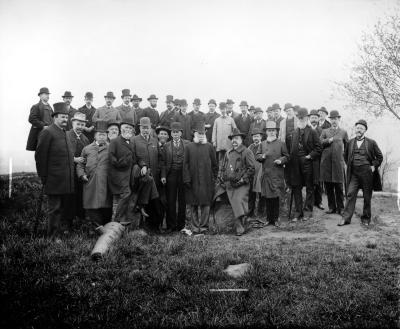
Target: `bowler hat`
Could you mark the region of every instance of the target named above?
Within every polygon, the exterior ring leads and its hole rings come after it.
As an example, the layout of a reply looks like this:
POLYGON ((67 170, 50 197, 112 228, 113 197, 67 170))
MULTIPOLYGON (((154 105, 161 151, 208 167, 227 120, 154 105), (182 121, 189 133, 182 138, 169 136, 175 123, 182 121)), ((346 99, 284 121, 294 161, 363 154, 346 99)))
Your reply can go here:
POLYGON ((69 97, 73 97, 72 93, 70 92, 72 91, 65 91, 63 96, 62 97, 62 98, 69 97))
POLYGON ((226 103, 224 102, 220 102, 219 105, 219 109, 226 109, 226 103))
POLYGON ((155 128, 156 135, 157 134, 161 131, 166 131, 169 135, 171 130, 167 127, 165 126, 159 126, 155 128))
POLYGON ((254 111, 255 109, 255 108, 252 104, 249 109, 249 111, 254 111))
POLYGON ((107 122, 107 130, 110 126, 114 126, 113 125, 118 127, 119 129, 120 125, 119 122, 116 120, 110 120, 108 121, 107 122))
POLYGON ((80 112, 75 112, 73 118, 72 117, 71 122, 74 121, 88 122, 88 120, 86 120, 86 115, 84 113, 80 112))
POLYGON ((311 110, 308 116, 310 116, 314 115, 319 117, 320 116, 318 112, 319 111, 314 109, 312 110, 311 110))
POLYGON ((188 104, 186 100, 187 99, 181 99, 180 104, 182 106, 187 106, 188 104))
POLYGON ((64 114, 68 115, 68 113, 67 104, 63 102, 59 102, 54 104, 53 103, 54 112, 52 114, 53 117, 58 114, 64 114))
POLYGON ((300 120, 301 119, 308 116, 308 110, 305 108, 299 108, 297 112, 297 116, 300 120))
POLYGON ((172 95, 167 95, 166 98, 166 103, 173 102, 174 102, 174 99, 172 95))
POLYGON ((278 130, 279 130, 279 127, 275 121, 271 120, 267 120, 265 130, 273 129, 278 130))
POLYGON ((286 103, 284 106, 284 111, 288 110, 289 109, 293 109, 293 105, 290 103, 286 103))
POLYGON ((157 100, 159 99, 155 96, 157 95, 152 94, 146 99, 149 101, 153 99, 157 100))
POLYGON ((131 99, 131 101, 142 101, 142 98, 139 98, 135 93, 131 99))
POLYGON ((325 107, 321 107, 318 111, 320 111, 324 112, 328 115, 329 114, 326 108, 325 107))
POLYGON ((180 99, 176 99, 173 101, 175 106, 180 106, 181 104, 181 100, 180 99))
POLYGON ((336 110, 332 110, 330 113, 329 118, 341 118, 341 117, 338 111, 336 110))
POLYGON ((261 112, 262 114, 263 110, 259 107, 256 107, 254 111, 254 113, 258 113, 261 112))
POLYGON ((248 104, 247 101, 241 101, 239 106, 247 106, 248 108, 248 104))
POLYGON ((196 132, 204 134, 206 132, 205 127, 205 123, 200 121, 196 123, 193 129, 193 132, 196 132))
POLYGON ((112 91, 108 91, 104 97, 105 98, 110 98, 115 99, 116 98, 113 93, 112 91))
POLYGON ((232 133, 227 137, 231 140, 233 137, 237 136, 241 136, 243 138, 247 137, 245 136, 247 135, 241 132, 240 131, 238 128, 233 128, 232 133))
POLYGON ((121 121, 120 125, 122 126, 122 124, 126 124, 131 126, 134 127, 135 125, 134 120, 130 117, 126 117, 121 121))
POLYGON ((266 113, 267 112, 271 112, 272 111, 272 107, 271 106, 267 107, 266 113))
POLYGON ((149 117, 142 117, 141 119, 140 117, 139 126, 144 126, 151 127, 151 121, 149 117))
POLYGON ((183 130, 182 126, 180 122, 172 122, 170 126, 170 130, 173 131, 183 131, 183 130))
POLYGON ((229 99, 227 99, 226 103, 227 105, 231 105, 235 104, 233 100, 229 99))
POLYGON ((251 136, 258 134, 264 135, 265 134, 264 131, 259 128, 256 128, 255 126, 251 132, 251 136))
POLYGON ((122 96, 121 96, 122 98, 126 96, 132 97, 130 96, 132 96, 130 92, 130 89, 123 89, 122 92, 122 96))
POLYGON ((107 132, 107 131, 109 124, 107 121, 100 120, 95 122, 95 132, 103 132, 103 133, 107 132))
POLYGON ((200 99, 196 98, 195 98, 193 102, 194 105, 201 105, 201 103, 200 99))
POLYGON ((294 108, 295 113, 296 112, 300 109, 300 106, 298 105, 294 105, 293 110, 294 108))
POLYGON ((361 119, 357 121, 355 125, 356 127, 358 124, 363 125, 367 130, 368 128, 368 126, 366 121, 362 119, 361 119))
POLYGON ((215 100, 214 99, 210 99, 208 103, 208 105, 211 104, 215 104, 213 105, 217 106, 217 104, 215 100))
POLYGON ((271 106, 272 110, 277 110, 277 109, 281 110, 281 108, 279 104, 277 103, 275 103, 271 106))
POLYGON ((49 89, 47 87, 43 87, 41 88, 40 89, 38 95, 39 96, 44 93, 45 94, 50 94, 49 89))
POLYGON ((89 99, 93 99, 93 93, 91 92, 86 92, 85 94, 85 98, 89 99))

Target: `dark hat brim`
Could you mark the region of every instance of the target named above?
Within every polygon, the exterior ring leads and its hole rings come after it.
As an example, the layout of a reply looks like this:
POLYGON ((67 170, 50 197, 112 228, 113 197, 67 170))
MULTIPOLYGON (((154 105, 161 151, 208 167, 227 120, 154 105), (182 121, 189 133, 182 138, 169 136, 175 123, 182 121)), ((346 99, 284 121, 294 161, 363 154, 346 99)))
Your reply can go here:
POLYGON ((236 133, 238 134, 229 135, 228 137, 231 141, 233 138, 233 137, 237 136, 241 136, 243 139, 246 138, 246 135, 242 133, 236 133))
POLYGON ((327 110, 325 109, 319 109, 318 112, 321 112, 319 111, 326 113, 328 115, 329 114, 327 110))
POLYGON ((136 126, 132 123, 128 122, 121 122, 120 125, 121 126, 124 124, 129 125, 134 128, 136 126))
POLYGON ((100 133, 108 133, 108 131, 106 130, 101 129, 97 130, 94 130, 95 133, 99 132, 100 133))
POLYGON ((152 97, 150 98, 151 97, 147 98, 148 101, 154 99, 154 100, 158 100, 158 98, 156 97, 152 97))
POLYGON ((142 101, 142 98, 132 98, 131 101, 142 101))
POLYGON ((341 118, 341 116, 340 115, 334 115, 336 116, 331 116, 327 117, 330 119, 335 118, 341 118))
POLYGON ((38 95, 39 96, 42 94, 52 94, 50 92, 46 92, 42 91, 44 92, 39 92, 38 95))
POLYGON ((104 98, 109 98, 116 99, 116 97, 114 96, 109 95, 105 95, 104 98))
POLYGON ((166 131, 169 135, 171 132, 171 130, 169 128, 165 127, 157 127, 155 130, 156 134, 157 134, 161 131, 166 131))
POLYGON ((88 122, 88 120, 84 120, 76 118, 72 118, 71 121, 71 122, 75 121, 88 122))
POLYGON ((356 122, 355 126, 359 125, 363 125, 366 129, 367 131, 368 129, 368 125, 366 123, 360 122, 356 122))
POLYGON ((251 136, 258 135, 256 134, 265 135, 265 132, 263 131, 259 131, 261 132, 255 132, 251 133, 251 136))

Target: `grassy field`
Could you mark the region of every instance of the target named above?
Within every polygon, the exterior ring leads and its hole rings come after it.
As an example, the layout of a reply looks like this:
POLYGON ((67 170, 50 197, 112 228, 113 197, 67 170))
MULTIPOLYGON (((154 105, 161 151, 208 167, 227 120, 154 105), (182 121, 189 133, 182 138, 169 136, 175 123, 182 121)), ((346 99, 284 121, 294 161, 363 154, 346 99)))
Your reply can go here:
POLYGON ((319 212, 313 221, 293 225, 287 224, 280 228, 268 227, 252 231, 240 238, 229 234, 190 237, 179 235, 148 235, 143 231, 129 231, 116 244, 106 258, 94 263, 89 256, 97 236, 89 223, 76 227, 76 232, 58 244, 42 237, 45 230, 45 217, 41 221, 37 238, 32 235, 36 202, 40 189, 37 177, 21 177, 14 180, 14 193, 12 199, 7 199, 8 183, 3 177, 0 188, 1 198, 1 251, 0 294, 2 303, 0 321, 0 328, 73 328, 182 327, 227 327, 236 326, 259 327, 390 328, 398 326, 399 312, 399 268, 400 262, 399 245, 399 215, 395 198, 374 199, 374 225, 368 228, 361 227, 356 217, 353 224, 340 229, 336 225, 337 217, 319 212), (233 279, 222 272, 229 264, 251 263, 251 269, 241 279, 233 279), (248 292, 209 292, 214 288, 247 288, 248 292))

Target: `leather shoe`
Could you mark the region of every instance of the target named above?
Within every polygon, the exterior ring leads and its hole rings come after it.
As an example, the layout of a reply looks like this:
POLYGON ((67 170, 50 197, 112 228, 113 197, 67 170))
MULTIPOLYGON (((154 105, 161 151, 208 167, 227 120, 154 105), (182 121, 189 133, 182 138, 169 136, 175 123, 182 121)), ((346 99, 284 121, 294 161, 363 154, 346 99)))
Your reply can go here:
POLYGON ((330 209, 324 213, 328 214, 332 214, 336 213, 336 210, 332 209, 330 209))
POLYGON ((342 215, 343 215, 344 210, 342 209, 338 209, 337 212, 337 214, 342 215))
POLYGON ((324 210, 325 209, 322 204, 322 203, 318 205, 315 206, 319 209, 322 210, 324 210))
POLYGON ((348 225, 351 223, 345 221, 344 218, 342 218, 337 225, 337 226, 341 226, 348 225))

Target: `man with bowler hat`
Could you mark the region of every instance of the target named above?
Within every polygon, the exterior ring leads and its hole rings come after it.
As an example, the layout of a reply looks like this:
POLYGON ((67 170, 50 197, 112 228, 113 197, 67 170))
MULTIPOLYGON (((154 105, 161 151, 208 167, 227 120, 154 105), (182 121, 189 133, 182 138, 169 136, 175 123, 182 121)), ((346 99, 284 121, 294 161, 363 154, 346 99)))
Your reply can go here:
POLYGON ((191 121, 191 116, 188 115, 187 110, 188 104, 185 98, 180 101, 180 111, 175 115, 174 120, 176 122, 180 122, 183 130, 182 138, 191 141, 192 139, 192 133, 191 126, 192 128, 191 121))
POLYGON ((328 115, 329 114, 326 108, 325 107, 321 107, 318 111, 319 116, 319 123, 318 125, 323 129, 321 130, 326 129, 331 127, 331 123, 327 120, 326 119, 326 118, 328 115))
POLYGON ((295 114, 294 108, 291 103, 286 103, 284 106, 284 110, 286 114, 286 118, 280 121, 280 125, 279 136, 280 140, 285 143, 288 151, 290 154, 290 149, 292 137, 294 130, 296 129, 298 120, 295 114))
POLYGON ((212 135, 214 123, 216 119, 220 116, 216 111, 216 109, 217 105, 215 100, 214 99, 210 99, 208 103, 209 110, 205 115, 205 124, 207 141, 210 142, 212 141, 212 135))
POLYGON ((106 121, 115 120, 119 122, 121 122, 122 118, 119 111, 115 108, 112 105, 115 99, 113 92, 109 91, 108 91, 104 97, 105 99, 106 104, 104 106, 97 108, 93 116, 93 122, 95 122, 99 120, 106 121))
POLYGON ((140 106, 140 104, 142 100, 143 99, 139 97, 135 94, 134 94, 131 99, 132 105, 133 110, 135 111, 135 119, 136 117, 135 126, 135 134, 136 136, 139 132, 139 120, 142 116, 142 112, 143 110, 140 106))
POLYGON ((149 101, 149 106, 146 108, 144 108, 140 115, 139 120, 143 117, 146 117, 150 119, 152 131, 153 136, 155 137, 154 131, 155 129, 159 124, 160 120, 159 113, 157 110, 157 104, 158 98, 153 94, 146 99, 149 101))
POLYGON ((193 129, 201 124, 205 125, 205 118, 206 120, 205 114, 201 111, 200 110, 201 103, 200 99, 196 98, 195 98, 193 102, 193 110, 187 114, 191 117, 191 129, 193 132, 193 129))
POLYGON ((127 120, 129 117, 131 122, 132 120, 135 124, 137 121, 136 117, 136 113, 135 111, 130 104, 130 101, 132 96, 129 89, 123 89, 122 91, 121 100, 122 98, 122 103, 120 106, 116 107, 116 110, 118 110, 122 121, 127 120))
POLYGON ((67 130, 69 130, 72 128, 72 124, 71 120, 77 110, 71 106, 72 101, 74 96, 72 95, 71 91, 65 91, 63 96, 62 97, 64 103, 66 103, 69 119, 67 126, 67 130))
POLYGON ((252 120, 248 112, 248 103, 245 101, 241 101, 240 105, 239 106, 241 110, 241 114, 240 114, 234 118, 235 123, 237 127, 242 133, 246 135, 246 137, 243 142, 243 143, 247 148, 251 143, 251 136, 250 127, 252 120))
POLYGON ((29 118, 28 120, 31 124, 31 128, 28 137, 26 148, 26 150, 31 151, 35 151, 36 149, 38 137, 41 131, 46 128, 53 123, 53 119, 52 114, 53 114, 53 110, 51 106, 48 102, 50 93, 48 88, 44 87, 40 89, 38 95, 40 99, 39 102, 31 107, 29 118))
POLYGON ((94 139, 94 131, 93 116, 96 110, 96 108, 92 105, 93 99, 93 93, 91 92, 86 92, 84 97, 85 105, 84 105, 78 109, 78 111, 84 114, 85 114, 87 122, 85 127, 83 131, 83 133, 88 139, 90 143, 92 143, 94 139))
MULTIPOLYGON (((172 95, 167 95, 166 97, 166 101, 167 109, 161 113, 159 125, 162 126, 169 127, 172 121, 173 123, 174 119, 176 112, 174 108, 174 100, 172 95)), ((176 104, 179 104, 179 100, 178 103, 176 104)))
MULTIPOLYGON (((263 118, 263 111, 260 107, 256 107, 255 110, 255 115, 254 119, 251 123, 249 132, 251 133, 256 128, 263 132, 265 132, 266 125, 266 121, 263 118)), ((264 138, 266 136, 263 136, 263 140, 264 138)))

